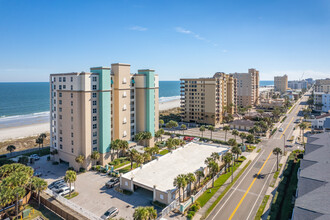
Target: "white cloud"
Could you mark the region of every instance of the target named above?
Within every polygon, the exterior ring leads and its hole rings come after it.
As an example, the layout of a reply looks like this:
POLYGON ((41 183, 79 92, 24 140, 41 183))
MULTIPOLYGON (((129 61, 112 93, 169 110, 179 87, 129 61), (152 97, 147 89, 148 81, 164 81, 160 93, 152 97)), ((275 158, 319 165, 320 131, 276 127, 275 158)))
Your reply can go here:
POLYGON ((144 31, 149 30, 147 28, 139 26, 133 26, 129 28, 130 30, 139 31, 144 31))
POLYGON ((181 27, 176 27, 175 29, 178 33, 187 34, 192 36, 198 40, 206 41, 207 42, 211 42, 205 39, 205 38, 200 36, 200 35, 195 33, 192 31, 185 29, 181 27))

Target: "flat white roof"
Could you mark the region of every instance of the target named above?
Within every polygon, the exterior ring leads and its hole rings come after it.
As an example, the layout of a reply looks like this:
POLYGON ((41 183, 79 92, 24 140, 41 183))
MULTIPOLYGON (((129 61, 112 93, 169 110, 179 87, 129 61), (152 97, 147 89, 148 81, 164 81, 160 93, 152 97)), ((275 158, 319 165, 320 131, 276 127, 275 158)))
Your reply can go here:
POLYGON ((163 191, 171 190, 175 189, 173 182, 175 178, 180 174, 186 174, 192 172, 194 172, 200 168, 205 166, 204 162, 206 158, 210 156, 213 152, 217 152, 221 154, 225 153, 229 148, 224 146, 191 142, 183 147, 181 147, 161 157, 146 164, 141 168, 137 168, 134 170, 123 175, 123 177, 130 180, 133 176, 133 181, 140 184, 153 188, 154 185, 156 185, 156 189, 163 191))

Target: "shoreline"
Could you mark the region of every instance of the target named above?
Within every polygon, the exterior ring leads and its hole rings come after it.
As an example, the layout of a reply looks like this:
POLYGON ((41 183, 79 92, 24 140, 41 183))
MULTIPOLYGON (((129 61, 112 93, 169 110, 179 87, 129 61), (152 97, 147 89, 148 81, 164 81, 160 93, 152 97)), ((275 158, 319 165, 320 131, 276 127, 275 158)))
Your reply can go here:
MULTIPOLYGON (((0 142, 5 142, 3 141, 11 140, 33 136, 43 133, 49 133, 50 127, 48 116, 44 117, 40 116, 33 119, 35 120, 27 119, 22 119, 18 121, 6 123, 0 124, 0 142)), ((180 107, 180 97, 175 99, 165 100, 159 103, 159 110, 160 112, 180 107)), ((269 90, 273 88, 273 86, 263 86, 259 88, 259 93, 269 90)))

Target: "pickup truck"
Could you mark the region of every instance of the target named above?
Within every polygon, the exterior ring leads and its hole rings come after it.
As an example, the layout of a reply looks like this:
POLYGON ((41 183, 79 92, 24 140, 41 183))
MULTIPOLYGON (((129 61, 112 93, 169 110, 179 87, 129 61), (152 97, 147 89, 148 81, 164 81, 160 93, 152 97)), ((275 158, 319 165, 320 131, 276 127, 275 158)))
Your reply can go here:
POLYGON ((108 188, 112 188, 113 187, 118 183, 120 182, 119 178, 114 178, 112 179, 107 182, 106 182, 105 186, 108 188))

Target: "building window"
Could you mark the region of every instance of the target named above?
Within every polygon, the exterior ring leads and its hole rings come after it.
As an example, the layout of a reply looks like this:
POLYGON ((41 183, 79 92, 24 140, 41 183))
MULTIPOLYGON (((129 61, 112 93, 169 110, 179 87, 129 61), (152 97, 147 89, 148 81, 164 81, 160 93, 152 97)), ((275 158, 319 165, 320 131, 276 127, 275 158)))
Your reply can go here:
POLYGON ((59 85, 59 90, 63 89, 62 88, 62 85, 59 85))
POLYGON ((59 100, 59 104, 61 105, 62 104, 62 100, 59 100))
POLYGON ((93 93, 92 96, 94 98, 98 97, 97 96, 97 93, 93 93))
POLYGON ((66 77, 63 77, 63 82, 66 82, 66 77))
POLYGON ((71 145, 74 145, 74 141, 72 139, 71 141, 71 145))
POLYGON ((61 138, 63 137, 60 137, 60 141, 61 143, 63 139, 61 138))
POLYGON ((74 149, 73 148, 71 149, 72 153, 74 153, 74 149))
POLYGON ((71 114, 73 114, 73 109, 71 109, 71 114))
POLYGON ((71 82, 73 82, 73 77, 71 77, 71 82))
POLYGON ((125 84, 127 83, 127 81, 125 77, 124 76, 122 83, 125 84))
POLYGON ((66 85, 63 85, 63 89, 66 89, 66 85))
POLYGON ((95 86, 94 84, 92 87, 93 90, 96 90, 97 88, 96 84, 95 86))
POLYGON ((97 140, 93 140, 93 144, 97 144, 97 140))
POLYGON ((127 136, 127 132, 125 130, 123 133, 123 137, 126 137, 127 136))
POLYGON ((124 99, 127 95, 125 90, 123 93, 123 97, 124 99))
POLYGON ((56 97, 56 92, 55 93, 54 91, 53 96, 56 97))
POLYGON ((59 82, 62 82, 62 77, 59 77, 59 82))
POLYGON ((97 109, 95 108, 93 108, 93 113, 97 113, 97 109))
POLYGON ((164 197, 161 193, 160 195, 160 199, 162 199, 163 201, 164 197))
POLYGON ((93 151, 97 151, 97 147, 95 147, 94 146, 93 151))
POLYGON ((125 118, 124 116, 123 123, 124 124, 128 123, 127 122, 126 116, 125 118))
POLYGON ((97 121, 97 116, 93 116, 93 121, 97 121))
POLYGON ((71 137, 74 137, 74 135, 72 131, 71 133, 71 137))
POLYGON ((97 128, 97 124, 93 124, 93 129, 96 129, 97 128))
POLYGON ((59 130, 59 134, 62 134, 62 130, 59 130))
POLYGON ((62 119, 62 115, 59 115, 59 119, 62 119))
POLYGON ((71 106, 73 106, 73 101, 71 101, 71 106))
POLYGON ((73 98, 73 93, 71 93, 71 98, 73 98))
POLYGON ((93 106, 96 106, 97 105, 97 101, 94 100, 93 102, 93 106))
MULTIPOLYGON (((60 149, 64 148, 63 147, 61 143, 60 145, 60 149)), ((55 142, 55 144, 56 144, 56 143, 55 142)))
POLYGON ((69 89, 73 90, 73 85, 69 86, 72 88, 69 89))
POLYGON ((97 132, 95 132, 97 131, 93 132, 93 137, 96 137, 97 136, 97 132))
POLYGON ((95 75, 92 79, 93 82, 96 82, 97 81, 97 77, 95 75))
POLYGON ((59 111, 60 112, 62 112, 62 108, 60 106, 59 111))
POLYGON ((126 104, 124 104, 123 109, 123 111, 126 111, 127 107, 126 108, 126 104))

